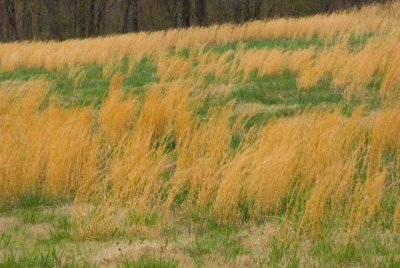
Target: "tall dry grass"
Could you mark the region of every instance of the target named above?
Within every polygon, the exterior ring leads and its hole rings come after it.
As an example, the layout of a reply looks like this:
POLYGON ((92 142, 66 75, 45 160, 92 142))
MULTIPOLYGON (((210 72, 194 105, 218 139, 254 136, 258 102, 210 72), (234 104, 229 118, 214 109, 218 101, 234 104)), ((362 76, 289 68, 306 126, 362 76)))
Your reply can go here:
POLYGON ((387 96, 394 91, 398 92, 400 88, 399 77, 399 64, 400 38, 394 34, 392 34, 387 37, 375 37, 368 41, 361 50, 352 51, 347 47, 347 42, 341 43, 331 48, 326 48, 307 63, 305 63, 305 67, 300 71, 299 86, 303 88, 309 88, 313 86, 324 77, 331 77, 333 81, 334 86, 347 88, 351 91, 363 91, 368 85, 377 75, 382 76, 382 81, 379 91, 382 96, 387 96))
POLYGON ((58 69, 77 64, 105 64, 117 55, 121 57, 134 55, 134 56, 166 51, 170 49, 180 49, 193 47, 201 45, 224 44, 237 41, 266 39, 273 38, 294 38, 301 37, 310 38, 317 36, 324 40, 330 40, 344 34, 352 34, 358 36, 372 32, 384 36, 395 29, 395 36, 399 36, 398 26, 400 21, 399 14, 400 4, 397 0, 390 4, 384 5, 371 5, 358 10, 316 16, 304 18, 290 18, 262 21, 249 22, 242 25, 217 25, 206 28, 179 29, 167 31, 150 33, 144 32, 140 33, 81 40, 70 40, 62 42, 25 42, 0 44, 0 69, 11 71, 21 66, 28 67, 43 67, 50 70, 58 69))
POLYGON ((400 39, 393 34, 387 37, 376 36, 367 41, 363 47, 355 49, 348 46, 348 37, 334 45, 322 49, 312 48, 289 51, 278 49, 246 49, 240 44, 236 50, 230 50, 221 54, 209 50, 205 51, 203 47, 191 49, 189 58, 185 59, 178 55, 171 56, 163 53, 155 56, 157 60, 157 74, 161 82, 185 79, 202 81, 209 76, 221 81, 228 81, 232 83, 245 82, 249 81, 251 73, 256 73, 260 78, 279 74, 286 70, 299 74, 297 83, 300 89, 306 90, 315 86, 322 80, 329 78, 334 89, 344 89, 347 95, 355 94, 363 96, 370 83, 374 82, 379 94, 384 98, 395 98, 399 96, 400 90, 400 53, 400 39), (377 79, 382 81, 377 84, 377 79))
POLYGON ((298 73, 298 86, 306 91, 326 77, 331 77, 333 86, 347 89, 347 93, 365 94, 367 86, 377 77, 381 77, 380 93, 387 100, 398 95, 400 87, 400 60, 399 33, 396 27, 400 19, 399 1, 386 6, 375 5, 348 12, 297 19, 282 19, 263 22, 253 22, 238 26, 227 25, 160 32, 61 42, 0 44, 0 65, 2 70, 14 70, 20 66, 59 69, 70 67, 68 75, 77 88, 86 77, 84 64, 95 63, 103 66, 102 77, 112 78, 108 94, 100 107, 62 107, 49 95, 51 84, 42 79, 19 83, 7 88, 0 85, 0 205, 6 205, 31 192, 46 196, 67 197, 75 200, 76 238, 101 238, 121 229, 129 228, 135 223, 128 221, 131 214, 158 214, 163 220, 181 210, 186 212, 201 211, 226 222, 263 220, 267 217, 279 217, 295 224, 303 231, 317 235, 327 225, 340 226, 349 233, 356 234, 367 225, 391 222, 393 230, 399 231, 400 199, 399 184, 400 156, 400 111, 398 102, 373 113, 365 113, 361 107, 348 118, 339 112, 314 109, 292 117, 272 120, 262 127, 246 129, 247 116, 263 106, 238 109, 233 102, 225 107, 211 107, 205 116, 199 116, 199 111, 205 104, 208 94, 228 94, 234 84, 248 81, 252 73, 261 76, 275 75, 285 70, 298 73), (289 51, 278 49, 248 49, 240 43, 236 49, 220 53, 206 49, 206 45, 267 38, 314 36, 336 41, 321 48, 314 47, 289 51), (125 56, 129 58, 127 74, 131 73, 143 57, 150 54, 151 64, 156 65, 160 82, 147 87, 144 99, 126 95, 122 89, 123 76, 119 75, 125 56), (375 35, 364 46, 357 48, 348 47, 351 34, 362 35, 373 31, 375 35), (172 49, 190 48, 187 58, 168 52, 172 49), (210 76, 225 83, 204 88, 210 76), (242 137, 240 144, 233 147, 233 137, 240 132, 242 137))
MULTIPOLYGON (((99 112, 92 108, 62 108, 53 102, 45 103, 48 85, 43 81, 32 81, 11 91, 2 91, 0 115, 0 202, 4 204, 12 202, 22 195, 33 192, 48 196, 61 196, 74 198, 79 209, 81 204, 92 205, 92 213, 77 214, 78 238, 99 238, 112 232, 126 227, 126 216, 133 212, 143 214, 156 212, 165 218, 180 209, 193 210, 208 208, 210 213, 222 221, 236 221, 262 219, 266 216, 279 216, 298 223, 305 230, 314 233, 327 223, 341 220, 348 231, 355 233, 378 217, 398 217, 398 209, 393 213, 381 205, 388 194, 399 203, 399 192, 393 190, 398 187, 400 112, 397 107, 366 115, 361 108, 348 119, 337 112, 312 111, 290 118, 271 121, 258 131, 249 131, 237 149, 231 146, 233 134, 243 128, 243 121, 232 122, 232 106, 211 109, 206 119, 196 116, 202 97, 192 95, 186 84, 178 82, 153 86, 146 95, 144 103, 138 106, 135 99, 124 98, 121 89, 121 76, 113 78, 110 91, 99 112)), ((398 228, 397 218, 393 228, 398 228)))

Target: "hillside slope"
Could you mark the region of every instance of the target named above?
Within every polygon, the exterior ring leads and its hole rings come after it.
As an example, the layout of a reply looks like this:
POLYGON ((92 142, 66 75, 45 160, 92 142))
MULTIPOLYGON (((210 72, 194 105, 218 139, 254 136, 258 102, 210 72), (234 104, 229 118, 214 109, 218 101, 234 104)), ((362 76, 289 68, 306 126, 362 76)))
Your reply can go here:
POLYGON ((266 266, 373 266, 396 267, 400 265, 400 105, 400 2, 396 1, 385 6, 375 5, 348 12, 304 18, 251 22, 240 26, 227 25, 59 42, 0 43, 0 266, 70 266, 173 267, 226 265, 230 267, 266 266))

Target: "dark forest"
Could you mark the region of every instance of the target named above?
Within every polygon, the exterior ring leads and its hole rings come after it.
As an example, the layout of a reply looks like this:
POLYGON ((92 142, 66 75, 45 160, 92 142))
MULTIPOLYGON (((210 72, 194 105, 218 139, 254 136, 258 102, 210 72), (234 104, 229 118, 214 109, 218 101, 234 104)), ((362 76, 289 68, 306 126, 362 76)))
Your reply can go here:
POLYGON ((61 40, 75 38, 82 38, 132 32, 161 30, 173 28, 184 28, 194 26, 204 26, 225 23, 242 23, 246 21, 291 16, 292 17, 306 16, 321 13, 327 13, 337 10, 343 10, 360 6, 367 3, 384 1, 358 0, 0 0, 0 41, 29 40, 61 40))

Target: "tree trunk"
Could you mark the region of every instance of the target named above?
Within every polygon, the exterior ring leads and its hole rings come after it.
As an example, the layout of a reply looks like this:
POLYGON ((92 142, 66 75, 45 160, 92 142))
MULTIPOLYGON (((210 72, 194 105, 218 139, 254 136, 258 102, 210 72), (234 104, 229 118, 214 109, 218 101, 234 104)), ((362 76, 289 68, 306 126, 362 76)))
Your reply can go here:
POLYGON ((242 6, 241 0, 233 0, 232 2, 233 20, 235 23, 239 23, 241 22, 241 18, 242 6))
POLYGON ((245 12, 244 21, 250 21, 252 18, 251 10, 250 5, 250 0, 246 0, 245 3, 245 12))
POLYGON ((79 37, 79 13, 81 12, 79 8, 79 0, 70 0, 71 6, 74 14, 69 16, 73 19, 72 20, 68 28, 69 36, 74 38, 79 37))
POLYGON ((78 36, 82 38, 84 38, 86 35, 87 27, 87 8, 86 10, 87 4, 86 6, 87 1, 85 0, 78 0, 78 36))
POLYGON ((172 24, 174 28, 177 28, 179 24, 179 18, 178 1, 176 0, 171 0, 171 15, 172 24))
POLYGON ((35 38, 43 39, 43 15, 44 13, 43 4, 41 0, 39 0, 38 3, 38 12, 37 17, 38 15, 37 23, 37 27, 36 34, 35 38))
POLYGON ((261 18, 261 4, 262 4, 261 0, 255 0, 254 18, 257 20, 260 20, 261 18))
POLYGON ((138 32, 139 30, 139 26, 138 22, 139 18, 139 11, 138 0, 132 0, 132 7, 133 11, 132 16, 132 31, 134 32, 138 32))
POLYGON ((126 33, 128 32, 129 14, 131 2, 130 0, 124 0, 126 1, 122 2, 124 12, 123 25, 122 29, 122 33, 126 33))
POLYGON ((181 0, 181 7, 180 11, 181 23, 181 27, 186 27, 184 28, 190 27, 191 23, 190 19, 191 9, 190 0, 181 0))
POLYGON ((10 40, 18 40, 19 38, 17 26, 16 21, 16 16, 15 5, 14 0, 5 0, 5 5, 7 21, 8 21, 9 36, 10 40))
POLYGON ((89 7, 89 12, 88 29, 88 36, 93 36, 95 33, 95 26, 94 22, 95 18, 95 12, 96 0, 90 0, 89 7))
POLYGON ((3 14, 3 4, 1 0, 0 2, 0 42, 4 41, 5 39, 3 30, 5 25, 4 26, 3 17, 4 17, 3 14))
POLYGON ((195 6, 196 24, 199 26, 205 26, 206 24, 206 15, 207 17, 206 10, 206 4, 205 0, 196 0, 195 2, 195 6))
POLYGON ((27 0, 23 0, 23 36, 24 34, 23 38, 26 39, 31 39, 32 37, 32 27, 31 29, 32 23, 32 15, 31 10, 29 6, 29 1, 27 0))
POLYGON ((98 10, 97 17, 96 21, 94 34, 97 35, 101 34, 101 29, 104 28, 105 28, 105 15, 106 13, 109 0, 102 0, 99 6, 98 10))
POLYGON ((96 22, 95 26, 94 35, 97 35, 96 36, 100 34, 101 27, 103 18, 107 3, 107 0, 103 0, 100 4, 97 15, 96 22))
POLYGON ((55 39, 62 40, 63 38, 63 33, 61 32, 60 21, 60 0, 47 0, 47 12, 48 20, 49 38, 51 39, 55 39))
POLYGON ((221 0, 218 0, 217 13, 218 23, 221 23, 223 18, 222 17, 222 4, 221 0))

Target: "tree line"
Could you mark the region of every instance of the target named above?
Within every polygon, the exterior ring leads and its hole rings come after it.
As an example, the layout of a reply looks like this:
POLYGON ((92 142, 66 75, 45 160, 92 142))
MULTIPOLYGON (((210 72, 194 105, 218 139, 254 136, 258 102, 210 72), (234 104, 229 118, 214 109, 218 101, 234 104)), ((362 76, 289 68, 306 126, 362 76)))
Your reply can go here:
POLYGON ((372 2, 382 2, 386 0, 0 0, 0 41, 31 40, 47 40, 52 39, 61 40, 73 38, 83 38, 104 35, 143 31, 160 30, 174 28, 184 28, 192 26, 205 26, 213 24, 230 22, 241 23, 248 21, 269 18, 291 16, 301 16, 329 12, 340 9, 344 9, 372 2))

